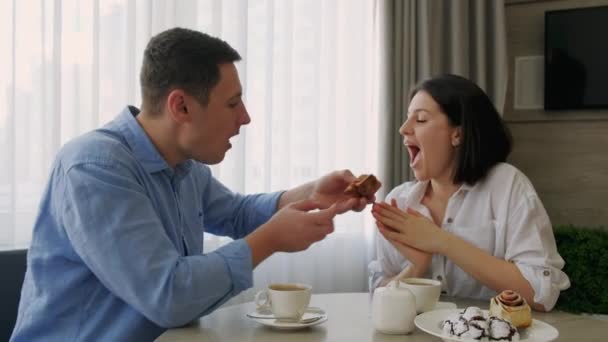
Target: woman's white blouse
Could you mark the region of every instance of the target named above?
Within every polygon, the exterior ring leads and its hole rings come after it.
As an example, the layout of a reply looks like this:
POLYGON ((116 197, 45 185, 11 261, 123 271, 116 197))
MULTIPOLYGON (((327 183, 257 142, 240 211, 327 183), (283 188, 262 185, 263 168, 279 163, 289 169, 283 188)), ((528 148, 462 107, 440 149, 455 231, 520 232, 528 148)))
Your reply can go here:
MULTIPOLYGON (((463 185, 450 197, 445 213, 442 228, 468 241, 492 255, 514 263, 535 290, 534 301, 543 305, 548 310, 553 308, 561 290, 567 289, 571 285, 568 277, 562 270, 564 262, 557 250, 552 228, 549 218, 531 183, 525 175, 513 166, 505 163, 500 163, 490 170, 486 178, 472 186, 463 185)), ((426 277, 443 281, 443 293, 451 296, 488 299, 496 295, 495 291, 483 285, 444 256, 434 255, 426 277)), ((370 263, 370 289, 374 289, 385 278, 394 276, 400 272, 408 265, 408 261, 380 234, 376 234, 378 258, 370 263)), ((430 211, 421 203, 428 182, 406 182, 392 190, 386 198, 387 202, 395 198, 400 209, 405 210, 408 206, 431 219, 430 211)))

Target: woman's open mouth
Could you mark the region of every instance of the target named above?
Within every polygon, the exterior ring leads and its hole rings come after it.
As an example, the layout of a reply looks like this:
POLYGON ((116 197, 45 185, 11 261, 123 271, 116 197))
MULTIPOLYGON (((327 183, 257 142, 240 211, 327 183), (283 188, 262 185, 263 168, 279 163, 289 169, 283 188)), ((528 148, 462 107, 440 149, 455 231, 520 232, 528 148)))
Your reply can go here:
POLYGON ((420 149, 418 146, 414 145, 406 145, 409 153, 410 159, 410 166, 412 166, 413 167, 418 161, 420 157, 421 153, 420 154, 420 149))

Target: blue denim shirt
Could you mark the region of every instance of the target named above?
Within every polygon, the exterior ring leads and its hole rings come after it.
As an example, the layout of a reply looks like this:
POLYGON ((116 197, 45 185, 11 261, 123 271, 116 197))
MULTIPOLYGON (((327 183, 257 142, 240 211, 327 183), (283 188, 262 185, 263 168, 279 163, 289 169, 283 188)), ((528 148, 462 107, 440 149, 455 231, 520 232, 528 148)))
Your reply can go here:
POLYGON ((208 166, 191 160, 170 168, 135 119, 139 111, 133 107, 127 107, 117 118, 102 128, 81 136, 66 144, 58 154, 35 223, 17 321, 11 341, 151 341, 170 327, 180 326, 208 313, 233 296, 252 286, 252 267, 251 252, 243 237, 270 218, 275 211, 281 193, 263 194, 245 196, 232 192, 213 177, 208 166), (236 240, 210 253, 203 254, 203 235, 205 231, 213 234, 232 237, 236 240))

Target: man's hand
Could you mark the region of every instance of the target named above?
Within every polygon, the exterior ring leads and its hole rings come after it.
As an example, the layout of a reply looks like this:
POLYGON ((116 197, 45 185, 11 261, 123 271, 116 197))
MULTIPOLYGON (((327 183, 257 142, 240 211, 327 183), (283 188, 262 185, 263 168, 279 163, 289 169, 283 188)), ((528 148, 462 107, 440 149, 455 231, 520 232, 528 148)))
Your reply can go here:
POLYGON ((260 262, 275 252, 295 252, 305 250, 312 244, 323 239, 334 230, 333 219, 339 212, 338 205, 334 205, 328 206, 312 200, 301 200, 287 205, 276 213, 270 220, 248 235, 245 239, 249 245, 252 251, 253 267, 257 266, 260 262))
POLYGON ((349 210, 361 211, 369 204, 375 202, 375 195, 371 195, 370 197, 361 197, 354 195, 343 194, 346 187, 356 179, 350 170, 344 170, 340 171, 334 171, 322 177, 315 182, 310 198, 326 205, 330 205, 334 203, 338 203, 338 210, 340 214, 349 210))
POLYGON ((276 251, 289 252, 295 252, 307 249, 313 243, 321 240, 334 231, 333 219, 338 212, 336 204, 329 207, 311 200, 303 200, 289 205, 278 212, 264 225, 268 229, 273 231, 272 240, 276 247, 276 251))
POLYGON ((340 214, 350 210, 361 211, 369 204, 375 202, 375 196, 366 197, 362 197, 355 195, 344 194, 344 189, 357 178, 348 170, 332 172, 316 180, 287 191, 281 195, 278 206, 279 210, 291 203, 307 199, 317 202, 321 207, 326 208, 337 203, 337 213, 340 214))

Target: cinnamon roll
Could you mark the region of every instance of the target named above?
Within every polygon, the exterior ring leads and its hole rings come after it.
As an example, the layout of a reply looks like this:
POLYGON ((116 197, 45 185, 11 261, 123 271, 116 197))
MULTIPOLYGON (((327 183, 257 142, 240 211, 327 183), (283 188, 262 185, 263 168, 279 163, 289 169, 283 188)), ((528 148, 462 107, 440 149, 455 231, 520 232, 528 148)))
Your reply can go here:
POLYGON ((532 322, 532 318, 531 309, 524 298, 517 292, 510 290, 505 290, 498 295, 492 298, 490 302, 490 315, 510 321, 516 328, 524 328, 530 326, 532 322))

